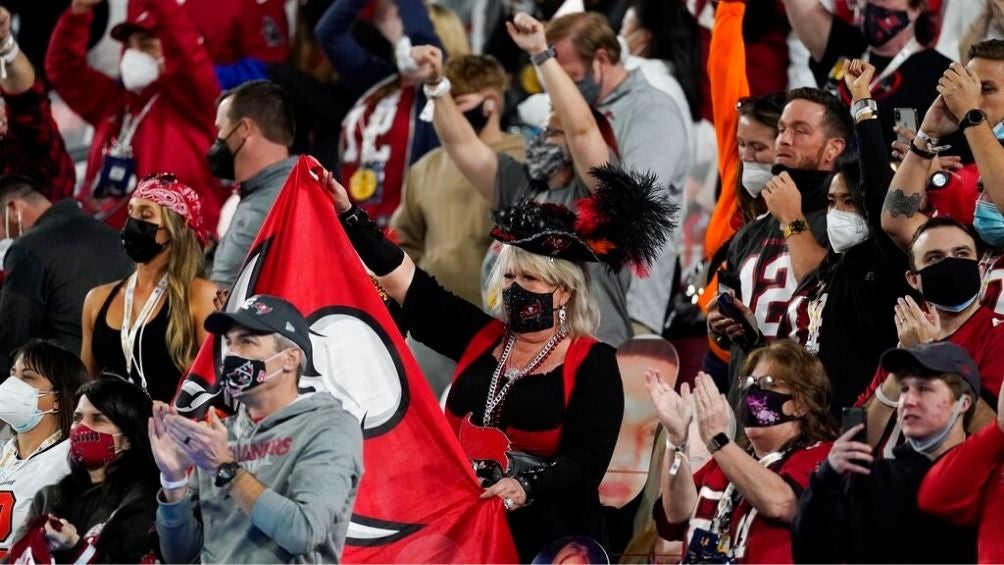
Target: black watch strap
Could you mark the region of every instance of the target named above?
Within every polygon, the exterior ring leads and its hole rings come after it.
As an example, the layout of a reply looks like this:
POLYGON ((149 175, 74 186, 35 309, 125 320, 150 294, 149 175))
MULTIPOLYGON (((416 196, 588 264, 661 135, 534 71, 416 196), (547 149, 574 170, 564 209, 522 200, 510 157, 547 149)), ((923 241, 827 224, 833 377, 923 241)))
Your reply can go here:
POLYGON ((968 111, 960 122, 959 127, 960 131, 963 131, 968 128, 982 123, 986 121, 986 116, 980 109, 975 108, 968 111))
POLYGON ((534 54, 530 57, 531 61, 535 66, 539 66, 547 60, 551 58, 556 56, 556 50, 553 45, 549 45, 546 49, 540 52, 534 54))
POLYGON ((215 486, 221 488, 231 484, 241 468, 238 462, 228 462, 219 466, 217 470, 214 482, 215 486))

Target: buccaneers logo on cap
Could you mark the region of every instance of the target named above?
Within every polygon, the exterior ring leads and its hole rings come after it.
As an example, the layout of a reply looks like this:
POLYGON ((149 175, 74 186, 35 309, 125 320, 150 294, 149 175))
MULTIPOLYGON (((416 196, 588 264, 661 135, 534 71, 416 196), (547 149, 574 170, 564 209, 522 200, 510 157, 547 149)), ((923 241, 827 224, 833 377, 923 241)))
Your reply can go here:
POLYGON ((260 301, 256 298, 250 298, 243 304, 241 308, 245 310, 249 310, 253 309, 257 315, 262 315, 270 313, 273 309, 269 306, 260 301))

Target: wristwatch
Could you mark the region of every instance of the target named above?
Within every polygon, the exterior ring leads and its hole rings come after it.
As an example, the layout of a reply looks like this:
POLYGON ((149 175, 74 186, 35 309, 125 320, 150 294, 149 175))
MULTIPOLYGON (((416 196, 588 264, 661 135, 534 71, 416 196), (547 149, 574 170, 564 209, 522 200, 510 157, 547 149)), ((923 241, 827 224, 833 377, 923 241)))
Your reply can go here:
POLYGON ((538 66, 547 60, 551 58, 556 56, 556 50, 553 45, 549 45, 546 49, 540 52, 533 54, 530 58, 533 65, 538 66))
POLYGON ((798 219, 791 222, 786 225, 782 225, 782 233, 785 240, 795 234, 801 233, 808 230, 808 226, 804 219, 798 219))
POLYGON ((986 119, 985 113, 978 109, 970 109, 964 116, 959 125, 959 130, 963 131, 968 128, 983 123, 986 119))
POLYGON ((221 488, 231 483, 241 468, 238 462, 233 461, 220 465, 218 468, 215 477, 215 486, 221 488))
POLYGON ((707 445, 708 451, 712 454, 719 450, 731 442, 730 438, 724 433, 718 433, 710 439, 707 445))

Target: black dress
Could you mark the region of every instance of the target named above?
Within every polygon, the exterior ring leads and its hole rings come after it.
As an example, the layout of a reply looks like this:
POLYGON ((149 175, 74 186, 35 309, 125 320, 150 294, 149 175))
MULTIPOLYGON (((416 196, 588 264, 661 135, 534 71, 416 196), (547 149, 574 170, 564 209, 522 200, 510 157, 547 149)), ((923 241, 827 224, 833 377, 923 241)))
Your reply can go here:
MULTIPOLYGON (((528 562, 549 542, 568 535, 584 535, 606 545, 606 530, 598 494, 598 486, 604 475, 616 443, 624 407, 623 391, 613 347, 597 342, 591 346, 576 370, 574 385, 566 407, 562 365, 546 373, 528 375, 514 385, 501 410, 498 426, 509 435, 514 449, 544 458, 555 463, 538 478, 533 504, 508 513, 508 521, 522 562, 528 562), (554 451, 547 447, 553 438, 554 451)), ((496 321, 477 307, 449 293, 424 271, 417 270, 403 306, 404 323, 418 341, 459 362, 475 335, 496 321)), ((460 367, 446 402, 447 416, 454 422, 472 413, 472 422, 482 426, 488 389, 497 362, 492 353, 497 340, 465 367, 460 367)))
POLYGON ((93 329, 91 349, 93 358, 99 371, 105 371, 128 378, 137 385, 144 386, 138 370, 141 364, 146 382, 146 389, 152 399, 170 403, 173 399, 181 376, 181 371, 174 363, 170 356, 167 346, 167 328, 169 320, 170 300, 166 297, 164 304, 154 318, 148 321, 140 331, 134 344, 134 356, 139 362, 134 361, 127 376, 125 358, 122 350, 119 328, 111 328, 106 321, 107 314, 110 304, 127 280, 123 280, 116 285, 100 309, 93 329))

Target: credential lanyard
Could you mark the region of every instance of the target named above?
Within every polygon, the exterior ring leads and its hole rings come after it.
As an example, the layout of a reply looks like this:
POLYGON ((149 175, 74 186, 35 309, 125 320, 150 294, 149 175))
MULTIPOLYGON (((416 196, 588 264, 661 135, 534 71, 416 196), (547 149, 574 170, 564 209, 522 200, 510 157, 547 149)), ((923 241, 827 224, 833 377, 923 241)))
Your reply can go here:
MULTIPOLYGON (((869 86, 869 90, 873 91, 877 85, 893 73, 908 59, 913 55, 924 48, 914 37, 896 54, 882 72, 872 80, 869 86)), ((866 62, 870 62, 871 51, 869 50, 862 57, 866 62)))
POLYGON ((152 96, 148 102, 143 107, 138 115, 134 117, 128 110, 124 116, 118 139, 115 144, 117 148, 121 149, 130 148, 134 136, 140 124, 147 115, 155 102, 159 98, 159 93, 152 96))
POLYGON ((0 472, 4 472, 0 479, 0 484, 3 484, 32 458, 39 453, 43 452, 54 444, 57 443, 61 436, 61 431, 58 430, 40 444, 36 450, 26 457, 22 459, 15 459, 15 461, 8 469, 8 463, 11 457, 17 455, 17 437, 12 437, 9 441, 0 460, 0 472))
MULTIPOLYGON (((134 346, 138 332, 144 327, 154 308, 166 290, 168 278, 166 274, 161 278, 156 287, 147 299, 141 311, 136 319, 135 325, 132 324, 131 318, 137 277, 137 273, 132 273, 125 293, 123 319, 120 334, 122 349, 126 364, 127 378, 131 371, 132 362, 134 358, 134 346)), ((141 366, 138 371, 144 389, 146 389, 146 383, 141 366)))

